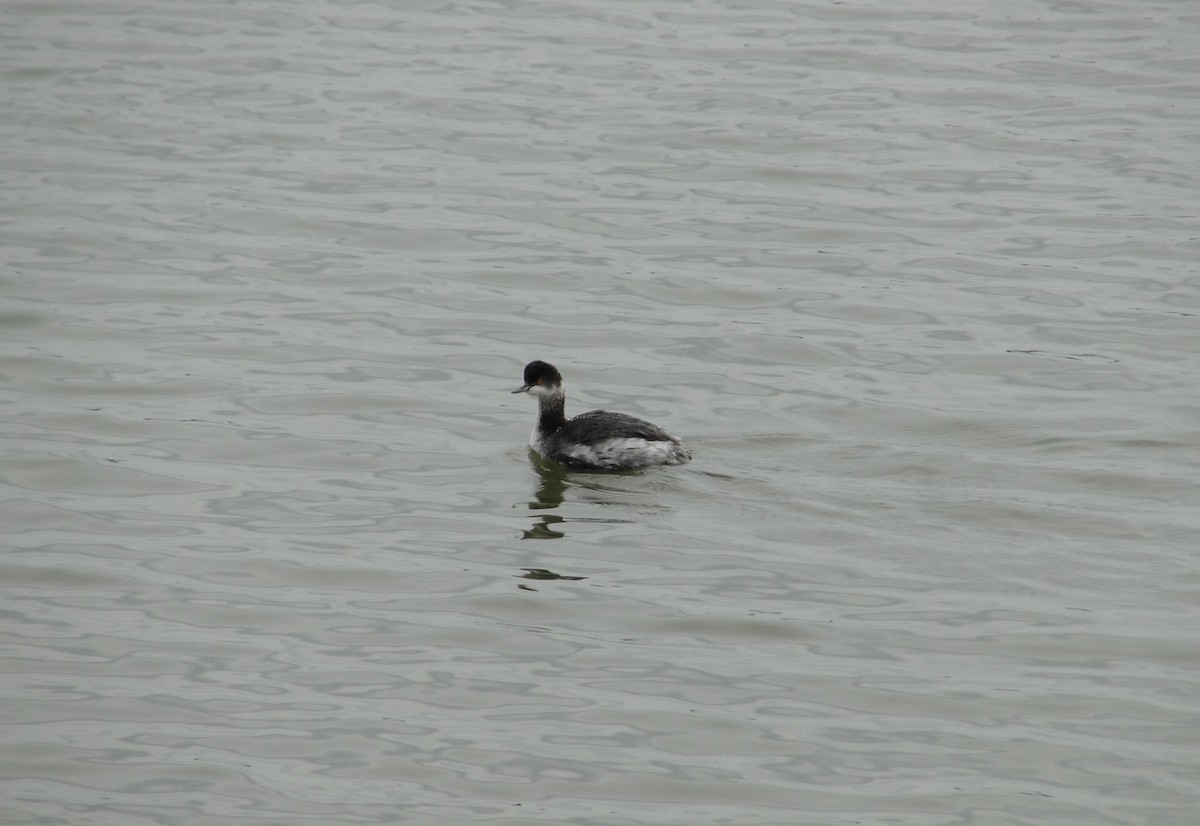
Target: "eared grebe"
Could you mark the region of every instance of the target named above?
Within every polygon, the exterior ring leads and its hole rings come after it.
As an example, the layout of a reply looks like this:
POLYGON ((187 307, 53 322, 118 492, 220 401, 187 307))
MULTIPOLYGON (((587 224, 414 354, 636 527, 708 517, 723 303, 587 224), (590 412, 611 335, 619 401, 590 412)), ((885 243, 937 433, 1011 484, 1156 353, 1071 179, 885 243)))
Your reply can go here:
POLYGON ((532 361, 524 367, 524 385, 511 392, 528 393, 537 397, 539 402, 538 418, 530 440, 531 447, 543 455, 569 467, 596 470, 617 470, 688 462, 691 458, 691 452, 679 438, 651 423, 626 414, 596 410, 568 419, 564 416, 565 398, 562 376, 554 366, 542 361, 532 361))

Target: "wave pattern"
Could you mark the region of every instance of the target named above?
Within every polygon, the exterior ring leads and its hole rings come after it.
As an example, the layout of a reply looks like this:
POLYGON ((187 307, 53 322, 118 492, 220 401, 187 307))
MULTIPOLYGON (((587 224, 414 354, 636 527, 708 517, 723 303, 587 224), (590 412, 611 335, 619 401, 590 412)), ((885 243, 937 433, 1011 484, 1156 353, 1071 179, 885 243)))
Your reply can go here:
POLYGON ((1191 824, 1200 805, 1195 578, 1197 443, 1196 16, 1186 4, 880 4, 708 3, 275 4, 99 1, 86 4, 8 4, 0 13, 6 115, 0 125, 0 321, 9 335, 0 360, 0 509, 3 513, 0 818, 5 824, 696 824, 1191 824), (565 474, 525 452, 531 407, 503 392, 534 356, 562 365, 576 412, 599 404, 648 416, 686 437, 698 456, 691 466, 616 477, 565 474))

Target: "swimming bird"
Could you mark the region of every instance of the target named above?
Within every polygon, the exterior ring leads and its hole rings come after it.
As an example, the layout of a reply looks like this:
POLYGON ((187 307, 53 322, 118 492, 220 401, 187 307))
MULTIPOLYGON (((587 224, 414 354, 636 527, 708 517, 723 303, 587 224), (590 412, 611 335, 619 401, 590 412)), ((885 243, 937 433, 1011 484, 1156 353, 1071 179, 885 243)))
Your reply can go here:
POLYGON ((537 396, 539 406, 537 421, 530 439, 530 446, 539 453, 571 468, 593 470, 618 470, 685 463, 692 458, 691 452, 680 438, 651 423, 631 415, 603 410, 594 410, 569 419, 565 417, 565 395, 562 376, 554 366, 536 359, 524 367, 524 384, 511 392, 537 396))

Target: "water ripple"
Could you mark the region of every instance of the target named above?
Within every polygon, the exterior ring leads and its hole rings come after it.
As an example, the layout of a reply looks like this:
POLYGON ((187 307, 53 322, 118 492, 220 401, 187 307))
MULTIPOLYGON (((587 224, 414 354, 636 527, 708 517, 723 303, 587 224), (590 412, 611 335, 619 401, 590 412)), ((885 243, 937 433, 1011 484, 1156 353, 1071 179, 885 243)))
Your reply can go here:
POLYGON ((1191 823, 1197 808, 1195 620, 1196 446, 1195 17, 1183 5, 1139 8, 1026 3, 1011 8, 771 4, 446 4, 404 9, 331 2, 134 5, 13 4, 4 11, 0 317, 11 338, 0 358, 0 505, 4 513, 3 822, 44 823, 651 823, 1191 823), (572 412, 602 406, 643 415, 685 435, 697 455, 691 465, 616 476, 567 474, 525 449, 532 406, 506 392, 538 356, 565 366, 572 412))

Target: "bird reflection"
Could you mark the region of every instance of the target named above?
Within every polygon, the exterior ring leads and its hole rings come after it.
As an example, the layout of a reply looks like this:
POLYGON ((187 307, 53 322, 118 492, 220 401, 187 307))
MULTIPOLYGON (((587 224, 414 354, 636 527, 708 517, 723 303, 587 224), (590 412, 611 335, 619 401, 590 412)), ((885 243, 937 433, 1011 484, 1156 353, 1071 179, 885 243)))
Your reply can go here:
MULTIPOLYGON (((529 454, 531 464, 538 477, 538 484, 532 500, 527 503, 530 510, 543 512, 529 529, 522 531, 524 539, 557 539, 566 535, 561 529, 569 521, 562 516, 544 511, 554 511, 563 505, 568 489, 574 489, 583 494, 582 499, 593 505, 609 505, 624 502, 620 488, 611 485, 612 480, 640 473, 640 471, 631 471, 624 473, 591 473, 584 471, 570 470, 530 449, 529 454)), ((622 519, 571 517, 570 522, 595 522, 612 523, 629 521, 622 519)))
POLYGON ((565 524, 565 520, 562 517, 550 515, 546 515, 536 522, 529 528, 522 531, 522 538, 527 539, 556 539, 564 537, 566 533, 554 529, 551 525, 565 524))
MULTIPOLYGON (((543 457, 531 448, 529 452, 532 465, 539 478, 539 484, 534 494, 534 499, 528 503, 530 510, 552 510, 557 508, 563 503, 567 486, 567 472, 564 467, 543 457)), ((563 525, 565 521, 560 515, 546 513, 528 529, 523 531, 523 539, 551 539, 562 538, 565 534, 551 526, 563 525)))
POLYGON ((529 454, 533 467, 539 478, 539 486, 535 493, 535 500, 529 503, 531 509, 538 510, 555 509, 563 503, 567 486, 568 472, 565 467, 551 460, 545 458, 530 448, 529 454))

